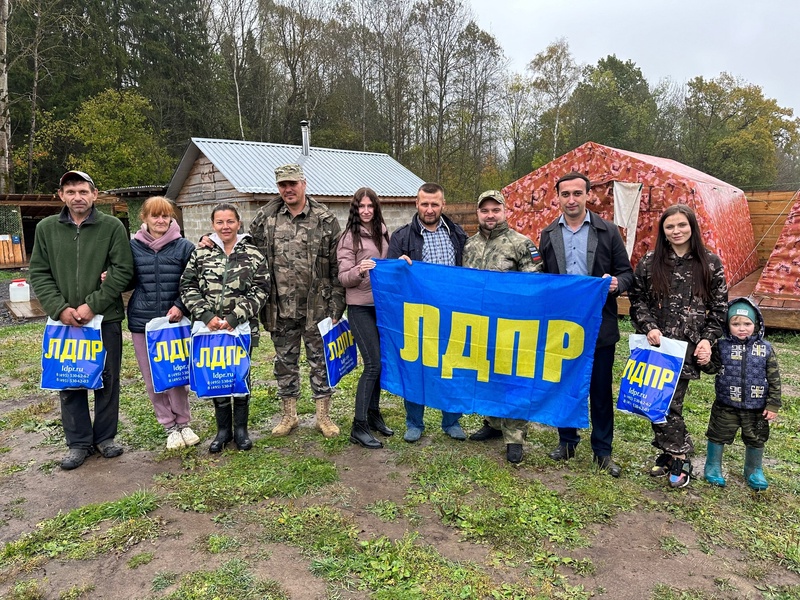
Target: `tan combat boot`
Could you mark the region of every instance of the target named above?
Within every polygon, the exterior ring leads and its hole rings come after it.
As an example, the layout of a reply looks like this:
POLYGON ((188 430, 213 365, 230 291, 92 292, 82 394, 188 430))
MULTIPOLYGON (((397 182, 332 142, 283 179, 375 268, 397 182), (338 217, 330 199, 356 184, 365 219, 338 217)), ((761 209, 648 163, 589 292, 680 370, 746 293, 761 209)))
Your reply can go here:
POLYGON ((336 425, 330 418, 330 413, 331 397, 325 397, 316 399, 316 428, 321 431, 324 437, 331 438, 338 436, 340 432, 338 427, 336 425))
POLYGON ((283 410, 282 418, 276 427, 272 429, 272 434, 279 437, 286 436, 295 428, 299 425, 299 420, 297 414, 297 398, 293 397, 289 397, 287 398, 282 398, 283 410))

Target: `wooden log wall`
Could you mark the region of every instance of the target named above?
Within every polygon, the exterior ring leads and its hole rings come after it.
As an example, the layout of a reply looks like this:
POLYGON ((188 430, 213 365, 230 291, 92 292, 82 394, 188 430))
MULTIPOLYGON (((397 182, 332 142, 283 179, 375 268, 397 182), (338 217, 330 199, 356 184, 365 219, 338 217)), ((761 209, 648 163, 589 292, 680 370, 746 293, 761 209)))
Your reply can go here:
POLYGON ((19 235, 0 234, 0 267, 15 267, 23 265, 25 261, 25 254, 22 247, 21 238, 19 235))
POLYGON ((798 191, 751 191, 745 192, 748 202, 754 235, 757 246, 759 265, 763 266, 767 261, 785 224, 788 214, 797 198, 798 191))

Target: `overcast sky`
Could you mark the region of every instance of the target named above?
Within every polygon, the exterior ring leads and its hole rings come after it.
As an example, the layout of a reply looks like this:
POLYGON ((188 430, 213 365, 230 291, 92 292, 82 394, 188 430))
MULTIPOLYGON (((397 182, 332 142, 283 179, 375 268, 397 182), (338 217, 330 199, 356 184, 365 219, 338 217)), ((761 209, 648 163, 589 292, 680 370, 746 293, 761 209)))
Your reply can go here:
POLYGON ((612 54, 623 61, 632 59, 652 86, 666 76, 681 84, 696 76, 714 78, 724 71, 761 87, 766 97, 776 99, 780 107, 793 108, 796 117, 800 115, 800 0, 790 0, 465 0, 471 7, 478 25, 497 37, 511 63, 511 70, 522 73, 531 59, 559 37, 566 38, 574 58, 581 64, 596 64, 598 60, 612 54))

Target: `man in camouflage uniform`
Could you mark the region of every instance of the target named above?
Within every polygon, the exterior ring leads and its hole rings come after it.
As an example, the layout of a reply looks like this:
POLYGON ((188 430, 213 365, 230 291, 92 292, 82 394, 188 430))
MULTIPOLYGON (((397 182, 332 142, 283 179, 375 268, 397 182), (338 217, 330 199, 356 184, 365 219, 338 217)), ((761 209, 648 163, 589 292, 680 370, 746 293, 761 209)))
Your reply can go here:
MULTIPOLYGON (((511 229, 506 220, 505 199, 500 191, 490 189, 479 196, 477 206, 477 213, 480 231, 466 241, 463 256, 463 266, 471 268, 498 271, 538 272, 542 270, 542 262, 537 248, 527 237, 511 229)), ((522 459, 522 447, 527 431, 527 421, 520 419, 502 418, 487 416, 481 429, 471 435, 469 439, 476 441, 482 441, 503 436, 507 449, 507 460, 512 463, 519 463, 522 459)))
POLYGON ((345 306, 344 289, 338 279, 336 247, 341 230, 336 218, 325 206, 306 195, 306 181, 301 165, 288 164, 274 169, 280 197, 273 199, 259 210, 250 227, 250 235, 267 259, 271 274, 271 290, 268 301, 261 314, 261 322, 271 334, 276 353, 274 366, 283 412, 281 420, 271 433, 277 436, 286 436, 299 424, 296 405, 300 390, 299 363, 301 338, 304 344, 310 372, 310 382, 316 405, 316 427, 327 437, 337 437, 340 429, 330 420, 330 406, 332 391, 327 382, 324 346, 316 323, 329 316, 336 322, 342 316, 345 306))

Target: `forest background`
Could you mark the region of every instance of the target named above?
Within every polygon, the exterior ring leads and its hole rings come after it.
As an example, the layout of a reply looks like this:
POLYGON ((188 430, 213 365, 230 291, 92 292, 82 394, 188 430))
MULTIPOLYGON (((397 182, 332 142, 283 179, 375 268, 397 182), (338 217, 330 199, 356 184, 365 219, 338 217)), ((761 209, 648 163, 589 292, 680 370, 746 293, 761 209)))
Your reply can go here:
POLYGON ((9 179, 0 181, 0 192, 52 192, 65 168, 81 168, 91 173, 101 188, 167 184, 191 136, 298 144, 302 119, 311 121, 313 146, 387 153, 424 179, 442 182, 451 201, 470 201, 483 189, 500 187, 588 140, 628 150, 675 159, 744 189, 800 187, 800 122, 791 109, 765 97, 761 87, 724 72, 713 78, 649 82, 633 61, 610 54, 587 66, 574 61, 567 38, 557 38, 532 57, 523 73, 511 71, 500 40, 475 24, 468 0, 39 0, 1 1, 3 8, 11 7, 7 23, 8 96, 0 99, 0 138, 5 131, 9 145, 9 179))

